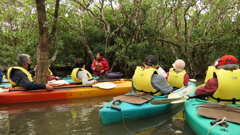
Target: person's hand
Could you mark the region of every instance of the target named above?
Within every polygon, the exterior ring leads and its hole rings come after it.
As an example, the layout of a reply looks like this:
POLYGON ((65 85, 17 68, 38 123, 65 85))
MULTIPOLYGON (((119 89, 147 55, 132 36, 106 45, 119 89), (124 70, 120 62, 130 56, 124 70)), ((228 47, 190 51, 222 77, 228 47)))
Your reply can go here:
POLYGON ((100 73, 103 73, 104 71, 105 70, 101 70, 100 73))
POLYGON ((98 81, 97 80, 93 80, 93 83, 97 83, 98 81))
POLYGON ((35 73, 37 69, 37 64, 34 68, 35 73))
POLYGON ((47 84, 46 83, 46 87, 47 91, 49 91, 53 90, 53 87, 47 84))
POLYGON ((91 69, 93 70, 94 72, 96 68, 95 67, 91 69))

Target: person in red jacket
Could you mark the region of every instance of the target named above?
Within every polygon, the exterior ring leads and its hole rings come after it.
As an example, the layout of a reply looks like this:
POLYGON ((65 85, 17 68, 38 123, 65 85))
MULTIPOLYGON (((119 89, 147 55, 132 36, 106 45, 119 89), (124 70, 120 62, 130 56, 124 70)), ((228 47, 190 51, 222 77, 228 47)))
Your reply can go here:
POLYGON ((104 57, 103 59, 103 54, 102 52, 98 52, 96 56, 96 58, 93 63, 92 62, 91 68, 94 72, 93 75, 95 76, 99 76, 101 80, 102 78, 103 80, 103 77, 110 68, 108 63, 106 59, 104 57))

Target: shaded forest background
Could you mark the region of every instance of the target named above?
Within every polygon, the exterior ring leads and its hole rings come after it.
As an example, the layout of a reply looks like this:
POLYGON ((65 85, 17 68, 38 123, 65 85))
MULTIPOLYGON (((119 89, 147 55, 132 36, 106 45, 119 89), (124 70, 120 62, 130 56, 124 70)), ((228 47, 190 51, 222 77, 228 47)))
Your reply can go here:
MULTIPOLYGON (((172 67, 172 63, 178 58, 183 59, 186 63, 186 69, 190 77, 203 77, 208 66, 212 64, 214 60, 226 54, 234 55, 240 60, 240 5, 239 0, 135 0, 42 0, 45 5, 47 21, 44 25, 55 28, 48 30, 50 34, 55 30, 55 34, 51 39, 51 45, 49 49, 49 60, 57 51, 58 53, 55 60, 50 67, 55 75, 60 75, 59 71, 64 71, 69 75, 74 65, 74 60, 80 57, 84 58, 87 63, 86 68, 90 71, 90 66, 95 57, 96 53, 100 51, 104 53, 111 67, 111 71, 123 72, 126 77, 132 77, 136 66, 141 65, 145 57, 152 54, 158 58, 160 66, 167 71, 172 67)), ((0 62, 0 70, 6 71, 10 67, 16 64, 16 57, 23 52, 30 55, 34 66, 37 63, 39 36, 38 16, 36 6, 37 0, 2 0, 0 7, 0 47, 1 51, 0 62)))

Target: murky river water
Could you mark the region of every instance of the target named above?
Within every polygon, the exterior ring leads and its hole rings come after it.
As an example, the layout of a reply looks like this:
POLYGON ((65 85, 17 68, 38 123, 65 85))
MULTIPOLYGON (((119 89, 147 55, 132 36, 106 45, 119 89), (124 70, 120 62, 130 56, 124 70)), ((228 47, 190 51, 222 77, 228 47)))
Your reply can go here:
POLYGON ((3 135, 127 135, 125 134, 139 135, 195 135, 195 134, 184 120, 184 116, 183 105, 174 110, 163 115, 151 117, 150 118, 133 121, 106 126, 102 126, 98 115, 98 111, 101 106, 105 103, 111 101, 115 95, 111 96, 98 97, 90 98, 76 99, 53 101, 30 103, 26 103, 6 105, 0 105, 0 134, 3 135))

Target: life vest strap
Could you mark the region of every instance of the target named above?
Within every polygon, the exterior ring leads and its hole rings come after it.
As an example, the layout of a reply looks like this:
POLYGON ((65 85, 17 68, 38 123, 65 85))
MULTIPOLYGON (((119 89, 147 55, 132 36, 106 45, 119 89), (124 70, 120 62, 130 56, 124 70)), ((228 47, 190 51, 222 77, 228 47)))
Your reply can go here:
POLYGON ((153 95, 157 93, 161 91, 159 90, 158 90, 155 92, 148 92, 141 90, 133 90, 136 91, 140 92, 151 93, 149 94, 153 95))
POLYGON ((225 101, 232 102, 232 104, 236 104, 236 101, 240 101, 240 99, 233 98, 231 99, 226 99, 216 98, 212 96, 209 96, 212 98, 216 100, 218 101, 216 102, 225 101))

